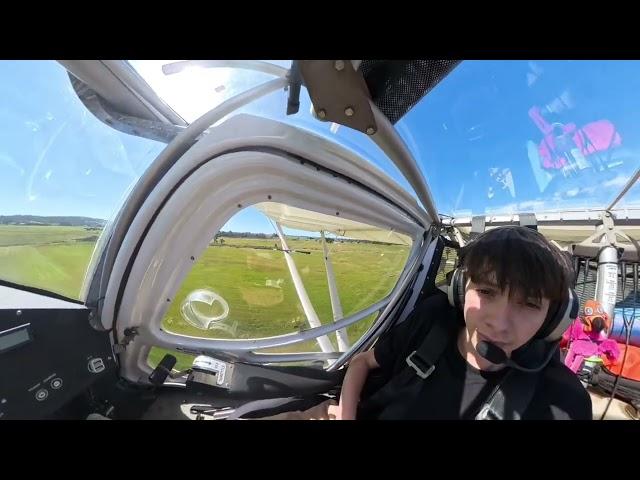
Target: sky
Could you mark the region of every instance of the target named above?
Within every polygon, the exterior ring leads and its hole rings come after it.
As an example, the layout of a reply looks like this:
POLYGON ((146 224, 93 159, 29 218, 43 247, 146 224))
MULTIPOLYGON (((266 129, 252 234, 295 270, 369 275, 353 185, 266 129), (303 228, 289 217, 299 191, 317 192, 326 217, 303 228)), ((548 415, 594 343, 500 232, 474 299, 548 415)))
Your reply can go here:
MULTIPOLYGON (((637 128, 640 118, 640 61, 469 61, 461 64, 401 120, 414 137, 417 150, 416 156, 429 182, 440 212, 452 215, 526 212, 606 207, 640 165, 640 133, 637 128), (549 165, 545 166, 541 146, 551 141, 556 153, 547 155, 551 164, 569 153, 579 167, 567 172, 549 165), (555 125, 559 136, 567 140, 563 149, 555 134, 545 130, 545 124, 551 128, 555 125), (590 141, 594 148, 584 151, 576 142, 576 136, 584 138, 585 146, 590 141), (532 110, 537 110, 542 118, 537 124, 532 110), (604 168, 598 168, 595 157, 599 157, 604 168)), ((639 205, 640 196, 631 192, 627 197, 626 205, 639 205)), ((398 126, 402 136, 404 127, 398 126)))
MULTIPOLYGON (((395 126, 418 162, 427 179, 440 213, 452 215, 605 207, 640 165, 640 136, 636 127, 640 122, 640 61, 468 61, 461 64, 423 99, 395 126), (565 171, 552 165, 568 155, 575 168, 565 171), (558 143, 550 154, 545 146, 565 139, 566 148, 558 143), (545 126, 554 127, 560 137, 544 132, 545 126), (586 146, 577 145, 575 138, 583 138, 586 146), (537 125, 531 110, 540 112, 537 125)), ((77 98, 65 70, 54 61, 0 61, 0 214, 75 215, 111 219, 120 208, 128 191, 166 145, 119 132, 96 119, 77 98)), ((228 69, 208 69, 166 76, 160 70, 162 62, 144 62, 133 64, 184 118, 191 120, 235 93, 269 79, 266 75, 228 69)), ((277 91, 242 110, 278 119, 325 136, 359 153, 411 192, 407 181, 368 137, 362 133, 318 121, 310 117, 310 99, 303 88, 299 114, 285 116, 287 92, 277 91)), ((256 209, 249 208, 232 218, 224 230, 273 232, 271 227, 256 209)), ((640 188, 632 188, 621 206, 640 206, 640 188)))

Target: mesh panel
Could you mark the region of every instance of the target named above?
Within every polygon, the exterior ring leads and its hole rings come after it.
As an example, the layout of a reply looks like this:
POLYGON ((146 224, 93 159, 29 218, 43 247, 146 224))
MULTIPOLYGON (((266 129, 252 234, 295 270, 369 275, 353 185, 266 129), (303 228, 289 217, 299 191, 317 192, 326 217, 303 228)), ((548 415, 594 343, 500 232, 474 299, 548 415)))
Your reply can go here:
POLYGON ((447 283, 446 277, 448 273, 453 271, 456 267, 458 255, 456 249, 449 247, 444 247, 443 252, 436 276, 435 283, 436 286, 441 286, 447 283))
MULTIPOLYGON (((579 298, 582 307, 585 301, 591 299, 595 299, 597 272, 597 261, 582 258, 577 259, 580 265, 580 270, 575 287, 575 291, 579 298), (588 272, 585 276, 585 262, 589 265, 588 272)), ((640 292, 636 293, 634 288, 633 271, 633 263, 626 263, 627 275, 623 285, 622 264, 618 266, 619 271, 616 303, 615 308, 639 308, 638 302, 640 302, 640 292)))
MULTIPOLYGON (((616 308, 633 309, 638 307, 638 301, 640 301, 640 293, 636 292, 637 288, 634 290, 634 280, 633 282, 634 271, 631 263, 626 263, 626 280, 623 286, 622 275, 620 275, 620 280, 618 286, 618 293, 616 303, 616 308), (621 290, 624 286, 624 292, 621 290)), ((619 269, 622 273, 622 267, 620 264, 619 269)))
POLYGON ((400 61, 374 60, 363 60, 360 69, 363 74, 373 100, 382 113, 394 124, 458 64, 459 60, 422 60, 400 61))
POLYGON ((579 271, 575 287, 575 291, 579 298, 581 307, 583 306, 586 300, 593 299, 595 298, 597 271, 597 261, 581 258, 577 258, 579 271), (586 263, 588 268, 585 268, 585 261, 586 263))

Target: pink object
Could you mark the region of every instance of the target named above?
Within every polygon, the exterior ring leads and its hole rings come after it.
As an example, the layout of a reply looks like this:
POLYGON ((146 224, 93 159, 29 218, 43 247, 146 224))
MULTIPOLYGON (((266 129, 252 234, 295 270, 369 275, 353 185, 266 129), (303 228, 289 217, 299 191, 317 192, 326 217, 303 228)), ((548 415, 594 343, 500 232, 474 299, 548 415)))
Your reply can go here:
POLYGON ((613 340, 608 339, 604 333, 588 332, 584 332, 582 320, 578 317, 563 335, 563 344, 565 341, 569 348, 564 364, 575 373, 579 370, 585 358, 593 356, 598 356, 613 362, 617 360, 620 354, 618 344, 613 340))
MULTIPOLYGON (((608 120, 599 120, 585 125, 580 129, 573 123, 565 124, 561 126, 563 136, 570 137, 574 145, 585 156, 598 152, 603 152, 613 147, 621 146, 622 141, 612 122, 608 120)), ((539 145, 538 149, 542 160, 542 166, 546 169, 560 169, 566 165, 567 161, 556 143, 556 137, 553 133, 553 126, 546 121, 538 107, 532 107, 529 111, 529 116, 543 134, 544 138, 539 145)))

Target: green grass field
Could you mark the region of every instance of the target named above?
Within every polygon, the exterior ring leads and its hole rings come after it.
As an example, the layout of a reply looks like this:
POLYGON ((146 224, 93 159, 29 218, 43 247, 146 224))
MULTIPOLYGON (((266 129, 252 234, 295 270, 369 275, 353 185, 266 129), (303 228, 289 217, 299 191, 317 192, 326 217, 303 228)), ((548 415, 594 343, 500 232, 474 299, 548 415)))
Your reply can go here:
POLYGON ((94 230, 89 231, 82 227, 33 226, 0 225, 0 278, 19 284, 42 288, 78 300, 85 273, 99 233, 94 230))
MULTIPOLYGON (((211 246, 194 262, 194 266, 171 304, 163 321, 163 329, 180 334, 210 338, 258 338, 285 334, 309 328, 297 295, 282 252, 274 249, 277 239, 228 238, 211 246), (226 325, 235 325, 235 334, 219 329, 203 330, 186 323, 181 312, 181 306, 187 295, 197 289, 208 289, 222 296, 229 304, 229 314, 225 321, 226 325)), ((13 226, 1 225, 0 230, 0 278, 16 283, 39 287, 74 298, 78 298, 86 270, 99 232, 86 230, 81 227, 13 226)), ((329 247, 344 316, 350 315, 380 300, 391 291, 406 261, 409 247, 366 243, 334 242, 329 247)), ((289 239, 289 248, 311 252, 293 254, 300 275, 321 323, 325 324, 333 321, 321 243, 315 240, 289 239)), ((354 343, 369 327, 375 316, 370 317, 348 328, 349 340, 354 343)), ((269 351, 276 352, 320 351, 317 343, 313 341, 269 351)), ((215 314, 219 312, 219 303, 211 307, 201 303, 196 306, 202 313, 215 314)), ((153 349, 149 362, 155 364, 163 354, 162 349, 153 349)), ((181 368, 189 357, 180 355, 181 368)), ((332 342, 337 345, 335 335, 331 335, 332 342)))

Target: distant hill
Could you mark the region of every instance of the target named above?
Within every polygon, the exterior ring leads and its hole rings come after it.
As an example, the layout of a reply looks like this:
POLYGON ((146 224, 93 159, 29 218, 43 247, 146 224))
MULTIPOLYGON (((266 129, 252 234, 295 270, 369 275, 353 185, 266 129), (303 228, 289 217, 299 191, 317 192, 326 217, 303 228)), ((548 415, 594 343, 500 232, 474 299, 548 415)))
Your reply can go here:
POLYGON ((274 233, 271 234, 248 232, 221 231, 215 236, 217 237, 221 236, 225 237, 234 238, 256 238, 261 239, 278 238, 278 235, 274 233))
POLYGON ((76 226, 98 228, 103 228, 107 222, 106 220, 87 217, 73 216, 44 216, 22 215, 10 215, 6 216, 0 215, 0 225, 38 225, 61 226, 76 226))

